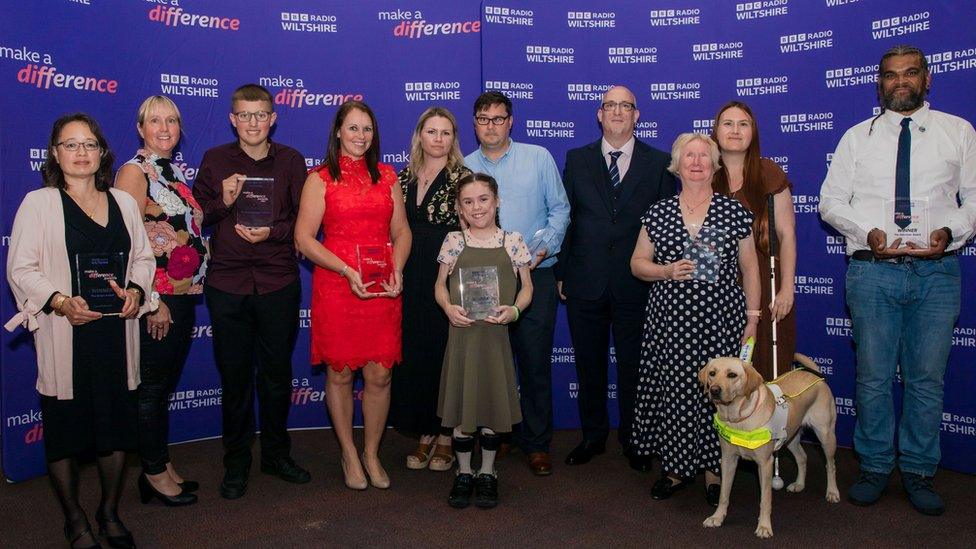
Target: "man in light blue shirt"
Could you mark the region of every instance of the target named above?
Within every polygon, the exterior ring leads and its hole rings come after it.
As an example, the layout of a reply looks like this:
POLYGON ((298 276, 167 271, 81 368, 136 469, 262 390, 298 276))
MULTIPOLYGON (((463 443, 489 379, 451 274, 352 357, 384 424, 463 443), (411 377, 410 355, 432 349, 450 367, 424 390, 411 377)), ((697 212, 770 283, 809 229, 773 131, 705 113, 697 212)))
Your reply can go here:
POLYGON ((514 441, 529 458, 530 468, 534 474, 542 476, 551 474, 549 450, 553 427, 551 376, 551 356, 558 298, 553 267, 569 222, 570 206, 555 162, 549 151, 539 146, 515 142, 509 137, 513 123, 511 101, 500 92, 490 91, 479 96, 474 105, 474 123, 480 147, 465 158, 465 165, 475 172, 487 173, 498 181, 500 200, 499 222, 503 229, 521 233, 534 256, 532 265, 533 297, 531 305, 511 329, 511 341, 517 359, 523 419, 514 441))

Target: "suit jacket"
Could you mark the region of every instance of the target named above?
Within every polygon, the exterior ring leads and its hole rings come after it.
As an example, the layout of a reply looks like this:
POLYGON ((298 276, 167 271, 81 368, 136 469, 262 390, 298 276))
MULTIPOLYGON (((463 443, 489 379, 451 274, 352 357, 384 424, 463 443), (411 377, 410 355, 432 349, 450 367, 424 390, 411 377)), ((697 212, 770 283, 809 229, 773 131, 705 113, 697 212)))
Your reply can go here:
MULTIPOLYGON (((61 198, 57 188, 46 187, 27 193, 17 212, 12 228, 7 265, 7 277, 19 311, 4 327, 11 332, 20 324, 34 334, 38 369, 37 391, 43 395, 55 396, 60 400, 73 399, 73 378, 72 361, 73 329, 68 319, 43 310, 55 291, 71 296, 71 273, 65 238, 65 223, 61 198)), ((128 256, 127 281, 137 285, 146 292, 151 292, 156 263, 137 203, 128 193, 111 187, 110 192, 117 202, 131 241, 128 256)), ((139 383, 139 322, 136 318, 125 321, 127 385, 129 390, 135 390, 139 383)), ((148 313, 150 299, 144 299, 138 314, 148 313)))
POLYGON ((601 149, 601 139, 586 146, 570 150, 565 161, 563 181, 571 207, 570 224, 556 266, 557 280, 563 281, 563 292, 567 297, 592 300, 600 298, 608 287, 615 300, 623 302, 646 302, 648 286, 631 274, 630 261, 641 227, 640 218, 654 202, 675 195, 675 179, 666 169, 670 161, 669 155, 636 140, 633 157, 627 172, 621 182, 620 195, 615 208, 610 193, 610 176, 601 149))

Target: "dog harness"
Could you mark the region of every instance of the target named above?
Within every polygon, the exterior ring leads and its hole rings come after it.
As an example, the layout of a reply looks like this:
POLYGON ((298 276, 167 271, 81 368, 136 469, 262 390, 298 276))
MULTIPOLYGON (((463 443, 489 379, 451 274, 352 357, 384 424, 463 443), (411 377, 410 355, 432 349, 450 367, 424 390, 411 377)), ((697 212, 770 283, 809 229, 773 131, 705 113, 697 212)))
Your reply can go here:
POLYGON ((785 395, 778 382, 797 371, 793 370, 765 384, 771 392, 775 402, 774 411, 769 421, 761 427, 751 430, 742 430, 733 428, 720 419, 717 412, 713 417, 713 424, 719 436, 731 444, 749 449, 754 450, 770 442, 774 442, 774 451, 779 450, 788 438, 787 428, 789 405, 789 400, 798 397, 815 385, 824 381, 824 377, 818 372, 805 368, 801 370, 816 374, 818 378, 794 395, 785 395))

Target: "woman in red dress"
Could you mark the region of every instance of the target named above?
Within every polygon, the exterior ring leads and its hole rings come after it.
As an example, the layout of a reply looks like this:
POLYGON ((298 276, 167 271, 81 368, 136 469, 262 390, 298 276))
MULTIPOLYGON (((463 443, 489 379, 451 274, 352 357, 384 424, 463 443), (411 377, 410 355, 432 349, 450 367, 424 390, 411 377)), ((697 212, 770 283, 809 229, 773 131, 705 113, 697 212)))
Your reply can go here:
POLYGON ((385 428, 390 399, 391 367, 401 359, 401 274, 411 246, 411 238, 400 187, 392 166, 379 163, 379 136, 375 117, 369 106, 357 101, 343 103, 335 117, 324 164, 310 172, 303 190, 295 233, 297 248, 315 264, 312 289, 311 363, 328 365, 326 397, 333 427, 342 451, 341 461, 346 487, 363 490, 370 484, 378 488, 389 488, 390 481, 378 457, 379 443, 385 428), (392 248, 389 279, 364 283, 359 268, 359 255, 364 246, 382 249, 388 245, 392 248), (356 371, 362 369, 365 388, 362 404, 365 428, 364 449, 361 462, 352 437, 353 402, 352 387, 356 371), (322 243, 315 239, 321 225, 324 237, 322 243))

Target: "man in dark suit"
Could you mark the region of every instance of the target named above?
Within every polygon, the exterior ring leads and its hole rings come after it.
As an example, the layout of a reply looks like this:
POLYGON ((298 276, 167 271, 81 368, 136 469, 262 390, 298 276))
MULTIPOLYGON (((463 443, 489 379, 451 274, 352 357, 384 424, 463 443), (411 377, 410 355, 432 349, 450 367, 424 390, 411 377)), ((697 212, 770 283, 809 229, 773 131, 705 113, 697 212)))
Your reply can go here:
POLYGON ((654 202, 675 194, 675 180, 667 170, 670 156, 635 139, 634 130, 640 113, 633 92, 617 85, 606 92, 597 115, 604 135, 599 141, 568 151, 564 169, 563 181, 571 206, 570 224, 556 268, 559 293, 566 301, 569 326, 574 347, 579 386, 578 399, 584 440, 565 458, 568 465, 579 465, 604 452, 609 429, 607 405, 608 355, 611 330, 615 341, 620 419, 618 438, 633 469, 648 471, 650 463, 630 451, 630 434, 635 400, 643 323, 649 287, 631 274, 630 260, 641 227, 640 218, 654 202))

